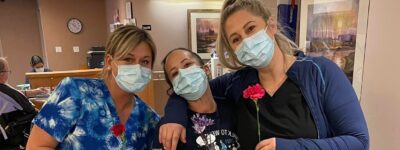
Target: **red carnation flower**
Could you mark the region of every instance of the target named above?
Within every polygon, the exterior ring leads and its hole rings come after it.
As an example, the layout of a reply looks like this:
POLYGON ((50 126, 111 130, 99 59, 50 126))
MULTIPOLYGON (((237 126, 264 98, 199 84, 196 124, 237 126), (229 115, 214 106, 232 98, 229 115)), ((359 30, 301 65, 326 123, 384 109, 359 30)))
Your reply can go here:
POLYGON ((114 136, 118 137, 122 135, 125 131, 125 129, 124 125, 120 124, 116 124, 118 125, 114 125, 111 129, 112 132, 114 136))
POLYGON ((264 89, 261 85, 257 83, 257 84, 253 86, 249 86, 248 88, 243 91, 243 97, 247 99, 249 98, 255 103, 257 114, 257 120, 258 138, 260 142, 261 140, 260 124, 259 119, 259 111, 258 100, 262 98, 265 94, 265 90, 264 89))
POLYGON ((253 86, 250 86, 246 89, 243 91, 243 97, 246 98, 250 98, 252 100, 256 100, 260 99, 265 95, 265 91, 263 87, 259 84, 257 84, 253 86))

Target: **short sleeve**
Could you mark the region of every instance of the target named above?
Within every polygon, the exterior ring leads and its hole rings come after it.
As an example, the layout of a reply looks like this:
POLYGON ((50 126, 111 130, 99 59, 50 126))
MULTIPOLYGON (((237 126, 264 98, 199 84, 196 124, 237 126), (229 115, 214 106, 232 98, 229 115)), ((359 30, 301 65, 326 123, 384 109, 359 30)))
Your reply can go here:
POLYGON ((50 96, 44 106, 40 111, 33 121, 33 123, 45 131, 59 142, 62 142, 76 124, 81 114, 81 104, 82 106, 79 89, 76 85, 73 78, 65 78, 61 82, 50 96))

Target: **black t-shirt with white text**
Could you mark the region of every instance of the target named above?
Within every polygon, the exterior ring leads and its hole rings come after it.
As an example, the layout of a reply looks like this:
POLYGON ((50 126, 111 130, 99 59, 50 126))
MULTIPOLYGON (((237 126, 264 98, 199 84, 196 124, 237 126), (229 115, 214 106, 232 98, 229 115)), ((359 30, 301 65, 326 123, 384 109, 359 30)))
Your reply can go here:
MULTIPOLYGON (((239 149, 240 146, 238 141, 238 137, 236 134, 236 117, 234 111, 234 104, 226 100, 217 100, 217 111, 213 113, 198 113, 188 110, 188 120, 186 130, 186 139, 187 143, 178 142, 178 150, 234 150, 239 149)), ((156 138, 157 137, 153 143, 153 149, 161 149, 162 145, 158 141, 158 132, 156 138)))

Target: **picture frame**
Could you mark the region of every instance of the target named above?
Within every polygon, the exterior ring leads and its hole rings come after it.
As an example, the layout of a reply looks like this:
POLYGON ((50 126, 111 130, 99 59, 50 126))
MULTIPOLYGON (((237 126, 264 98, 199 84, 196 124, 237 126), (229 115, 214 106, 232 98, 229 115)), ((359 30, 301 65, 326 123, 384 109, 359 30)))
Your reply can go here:
POLYGON ((196 53, 203 59, 211 59, 211 54, 215 49, 217 37, 219 29, 220 10, 216 9, 187 9, 188 27, 188 34, 189 40, 188 38, 189 47, 192 51, 196 53))
POLYGON ((368 19, 369 0, 300 0, 300 19, 297 37, 299 48, 303 50, 308 56, 324 56, 336 63, 345 73, 351 82, 359 100, 362 90, 362 86, 366 38, 368 19))

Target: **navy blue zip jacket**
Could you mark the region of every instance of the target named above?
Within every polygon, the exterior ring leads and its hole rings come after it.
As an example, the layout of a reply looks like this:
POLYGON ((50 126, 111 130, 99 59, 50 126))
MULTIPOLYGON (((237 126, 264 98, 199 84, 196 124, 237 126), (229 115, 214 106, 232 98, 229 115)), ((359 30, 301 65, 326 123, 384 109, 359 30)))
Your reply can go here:
MULTIPOLYGON (((308 105, 317 128, 318 135, 318 139, 287 139, 276 137, 276 149, 281 150, 313 149, 334 150, 365 150, 369 149, 369 137, 366 122, 357 97, 351 84, 343 72, 338 66, 329 60, 323 57, 306 57, 301 51, 297 55, 297 59, 288 71, 286 75, 298 85, 308 105)), ((219 97, 228 100, 239 101, 242 96, 243 89, 258 82, 258 73, 256 69, 248 67, 229 74, 226 74, 215 79, 210 82, 210 86, 214 97, 219 97)), ((185 126, 188 119, 185 113, 187 109, 187 105, 185 100, 177 95, 173 95, 169 99, 165 109, 165 115, 162 124, 169 123, 177 123, 185 126)))

